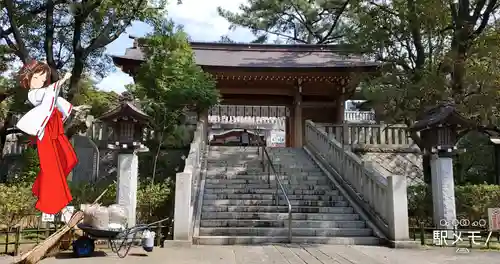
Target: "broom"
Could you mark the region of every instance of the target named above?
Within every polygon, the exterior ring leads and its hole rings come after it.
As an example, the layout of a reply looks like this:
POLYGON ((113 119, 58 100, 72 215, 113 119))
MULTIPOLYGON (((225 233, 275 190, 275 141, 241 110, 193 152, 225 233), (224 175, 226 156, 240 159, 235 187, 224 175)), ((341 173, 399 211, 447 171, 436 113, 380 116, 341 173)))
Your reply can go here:
MULTIPOLYGON (((49 253, 59 249, 59 242, 64 236, 68 232, 79 223, 83 220, 85 214, 81 211, 77 211, 68 222, 68 223, 56 232, 47 238, 43 242, 21 256, 12 263, 22 264, 33 264, 37 263, 49 253)), ((110 186, 108 186, 99 196, 93 203, 95 206, 108 190, 110 186)))

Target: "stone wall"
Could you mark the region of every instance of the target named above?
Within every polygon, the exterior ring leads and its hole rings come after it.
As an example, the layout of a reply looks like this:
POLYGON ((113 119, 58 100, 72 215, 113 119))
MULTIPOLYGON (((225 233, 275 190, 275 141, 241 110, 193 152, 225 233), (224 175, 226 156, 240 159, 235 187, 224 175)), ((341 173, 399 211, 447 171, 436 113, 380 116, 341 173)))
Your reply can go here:
POLYGON ((374 168, 383 173, 381 175, 403 175, 407 177, 408 185, 413 185, 423 183, 422 155, 418 149, 419 148, 389 148, 386 147, 382 148, 360 148, 354 149, 354 152, 366 162, 371 162, 374 168))

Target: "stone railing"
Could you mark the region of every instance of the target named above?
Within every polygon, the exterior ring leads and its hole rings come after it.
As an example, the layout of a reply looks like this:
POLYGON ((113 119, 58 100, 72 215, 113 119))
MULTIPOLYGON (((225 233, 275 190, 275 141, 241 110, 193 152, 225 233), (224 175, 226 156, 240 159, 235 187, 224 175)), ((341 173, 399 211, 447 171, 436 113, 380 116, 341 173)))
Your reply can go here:
POLYGON ((368 215, 379 230, 391 241, 409 240, 408 228, 407 195, 406 178, 402 176, 390 175, 382 175, 371 166, 365 163, 357 156, 349 150, 343 148, 342 144, 317 127, 314 123, 309 120, 306 121, 305 134, 306 148, 318 162, 321 165, 332 175, 332 180, 337 181, 344 189, 348 195, 359 208, 368 215))
POLYGON ((338 141, 342 142, 346 145, 361 147, 410 147, 414 146, 413 142, 409 135, 408 129, 406 125, 397 124, 393 125, 379 124, 356 124, 350 123, 338 124, 316 123, 316 127, 325 132, 329 137, 334 138, 338 141))
POLYGON ((189 154, 185 161, 185 166, 183 171, 176 174, 175 195, 174 224, 174 240, 187 241, 192 241, 194 222, 193 213, 195 209, 196 195, 198 191, 201 174, 201 163, 207 144, 207 122, 204 120, 200 120, 197 125, 190 148, 189 154))
POLYGON ((247 116, 230 116, 210 115, 208 118, 210 124, 229 124, 252 125, 256 125, 263 124, 285 127, 285 117, 269 117, 247 116))
POLYGON ((375 113, 372 111, 345 111, 344 114, 344 118, 347 122, 351 122, 358 123, 356 122, 363 123, 370 123, 375 122, 375 113))

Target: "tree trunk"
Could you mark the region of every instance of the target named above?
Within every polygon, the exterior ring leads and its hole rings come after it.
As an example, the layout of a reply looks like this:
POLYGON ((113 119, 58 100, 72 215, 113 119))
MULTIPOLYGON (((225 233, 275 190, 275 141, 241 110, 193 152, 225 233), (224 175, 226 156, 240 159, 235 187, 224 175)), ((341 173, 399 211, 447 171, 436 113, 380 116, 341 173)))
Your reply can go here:
POLYGON ((76 51, 75 54, 75 63, 72 71, 72 75, 70 79, 69 87, 68 92, 66 97, 69 102, 73 102, 72 101, 76 94, 78 94, 78 87, 79 81, 82 75, 84 67, 84 61, 82 57, 78 57, 76 51))
POLYGON ((3 150, 5 146, 6 140, 7 135, 9 134, 7 130, 9 128, 12 126, 11 121, 13 117, 12 113, 9 112, 6 117, 3 123, 3 125, 0 129, 0 160, 3 159, 3 150))

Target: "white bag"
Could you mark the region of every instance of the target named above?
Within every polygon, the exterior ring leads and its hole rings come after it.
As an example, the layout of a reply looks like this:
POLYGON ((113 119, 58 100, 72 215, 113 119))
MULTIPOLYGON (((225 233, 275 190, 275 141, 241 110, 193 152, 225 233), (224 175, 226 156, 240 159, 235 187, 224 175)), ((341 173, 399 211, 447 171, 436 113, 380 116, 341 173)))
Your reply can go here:
POLYGON ((102 206, 98 206, 98 207, 94 209, 90 212, 89 213, 90 220, 88 224, 94 228, 104 230, 108 230, 109 226, 109 213, 107 208, 102 206))
POLYGON ((88 226, 92 226, 92 224, 93 220, 92 220, 95 210, 99 207, 96 205, 86 204, 82 204, 81 207, 80 207, 84 214, 83 224, 88 226))
POLYGON ((108 207, 109 217, 109 228, 114 230, 119 229, 124 229, 127 225, 127 210, 126 208, 122 206, 117 204, 113 204, 108 207))

